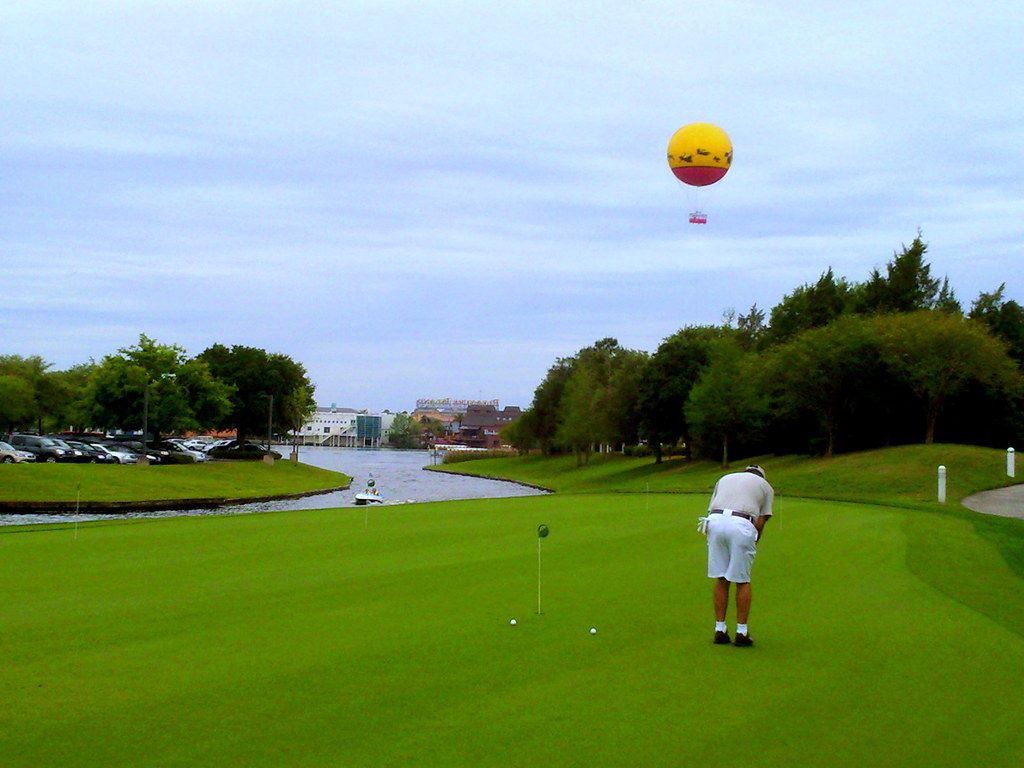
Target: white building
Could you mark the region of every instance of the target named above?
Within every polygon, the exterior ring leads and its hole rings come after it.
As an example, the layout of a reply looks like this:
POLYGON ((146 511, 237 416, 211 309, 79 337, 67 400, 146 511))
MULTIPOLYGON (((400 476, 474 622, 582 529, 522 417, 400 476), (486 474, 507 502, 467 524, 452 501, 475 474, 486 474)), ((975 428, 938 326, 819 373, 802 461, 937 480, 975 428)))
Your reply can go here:
POLYGON ((388 411, 378 414, 372 414, 365 410, 359 411, 349 408, 317 407, 309 419, 296 436, 301 445, 318 445, 340 447, 379 447, 387 441, 395 415, 388 411))

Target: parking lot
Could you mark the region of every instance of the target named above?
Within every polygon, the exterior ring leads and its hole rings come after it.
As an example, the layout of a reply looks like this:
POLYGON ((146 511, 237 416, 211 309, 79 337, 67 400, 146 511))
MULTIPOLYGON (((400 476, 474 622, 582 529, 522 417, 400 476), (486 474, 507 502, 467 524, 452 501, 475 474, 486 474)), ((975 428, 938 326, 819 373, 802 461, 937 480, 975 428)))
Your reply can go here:
POLYGON ((177 464, 209 461, 211 450, 244 448, 252 450, 266 451, 265 446, 226 438, 218 439, 205 437, 187 438, 170 437, 156 442, 143 443, 139 436, 125 435, 120 436, 88 434, 83 435, 10 433, 0 440, 0 463, 24 463, 28 462, 114 464, 177 464))

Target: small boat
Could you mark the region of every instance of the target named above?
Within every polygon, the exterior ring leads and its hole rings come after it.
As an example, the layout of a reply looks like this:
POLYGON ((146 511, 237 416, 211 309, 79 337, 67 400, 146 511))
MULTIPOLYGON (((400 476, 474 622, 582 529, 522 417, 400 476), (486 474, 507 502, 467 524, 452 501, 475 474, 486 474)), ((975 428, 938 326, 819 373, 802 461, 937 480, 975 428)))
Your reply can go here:
POLYGON ((365 490, 355 495, 355 505, 364 505, 378 503, 383 503, 384 499, 375 487, 375 481, 371 476, 365 490))
POLYGON ((363 505, 375 503, 383 503, 383 497, 374 489, 367 489, 366 491, 355 494, 355 505, 363 505))

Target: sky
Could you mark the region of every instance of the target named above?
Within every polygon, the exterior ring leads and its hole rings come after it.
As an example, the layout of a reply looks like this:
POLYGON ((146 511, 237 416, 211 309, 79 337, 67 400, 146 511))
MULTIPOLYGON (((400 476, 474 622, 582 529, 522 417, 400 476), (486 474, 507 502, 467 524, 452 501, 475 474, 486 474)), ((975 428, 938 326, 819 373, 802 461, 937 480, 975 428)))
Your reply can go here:
POLYGON ((826 270, 861 282, 921 232, 934 276, 946 276, 964 306, 1006 282, 1006 298, 1024 303, 1024 18, 1016 1, 970 5, 937 0, 643 2, 463 2, 366 0, 61 2, 6 0, 0 14, 0 354, 40 355, 58 370, 116 353, 145 335, 196 355, 213 343, 253 346, 289 355, 307 368, 320 405, 411 411, 417 398, 494 399, 525 407, 553 362, 610 335, 629 348, 653 352, 663 339, 686 325, 720 323, 725 312, 770 307, 826 270), (664 158, 670 135, 691 121, 719 124, 733 140, 734 163, 721 183, 697 190, 676 182, 664 158), (709 215, 707 225, 690 225, 687 214, 698 207, 709 215))

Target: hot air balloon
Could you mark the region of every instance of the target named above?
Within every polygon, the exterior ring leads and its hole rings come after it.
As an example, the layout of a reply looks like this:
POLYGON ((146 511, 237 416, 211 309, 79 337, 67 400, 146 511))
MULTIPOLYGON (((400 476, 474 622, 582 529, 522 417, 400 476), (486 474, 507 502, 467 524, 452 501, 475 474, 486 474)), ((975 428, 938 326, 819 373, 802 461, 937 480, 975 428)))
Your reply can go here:
MULTIPOLYGON (((714 125, 707 123, 693 123, 682 127, 670 138, 667 157, 669 165, 677 179, 684 184, 695 187, 703 187, 716 183, 724 177, 731 165, 733 153, 731 141, 725 131, 714 125)), ((707 222, 707 215, 696 209, 690 216, 689 222, 703 224, 707 222)))

